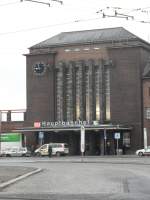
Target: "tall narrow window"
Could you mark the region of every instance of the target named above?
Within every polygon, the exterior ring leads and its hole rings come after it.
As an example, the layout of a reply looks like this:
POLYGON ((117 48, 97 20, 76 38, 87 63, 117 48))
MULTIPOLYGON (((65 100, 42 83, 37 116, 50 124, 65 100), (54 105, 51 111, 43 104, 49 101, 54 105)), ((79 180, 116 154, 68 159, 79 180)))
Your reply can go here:
POLYGON ((75 77, 76 87, 76 92, 75 96, 76 100, 76 120, 80 119, 80 73, 79 68, 76 68, 76 77, 75 75, 76 79, 75 77))
POLYGON ((100 120, 100 74, 99 67, 97 66, 95 66, 95 94, 96 108, 96 120, 100 120))
POLYGON ((110 115, 110 71, 109 67, 106 67, 105 70, 105 90, 106 104, 106 120, 109 121, 111 116, 110 115))
POLYGON ((146 119, 150 119, 150 107, 145 107, 144 110, 144 118, 146 119))
POLYGON ((73 99, 73 93, 72 88, 73 90, 72 85, 72 74, 71 69, 67 68, 66 71, 66 81, 65 79, 66 83, 66 117, 67 121, 73 120, 73 107, 72 103, 73 99))
POLYGON ((90 76, 89 69, 90 68, 86 67, 85 74, 85 90, 86 104, 86 120, 89 121, 90 119, 90 84, 89 86, 90 80, 89 82, 90 76))
POLYGON ((61 69, 57 69, 56 74, 56 111, 57 119, 58 121, 62 121, 63 119, 63 71, 61 69))

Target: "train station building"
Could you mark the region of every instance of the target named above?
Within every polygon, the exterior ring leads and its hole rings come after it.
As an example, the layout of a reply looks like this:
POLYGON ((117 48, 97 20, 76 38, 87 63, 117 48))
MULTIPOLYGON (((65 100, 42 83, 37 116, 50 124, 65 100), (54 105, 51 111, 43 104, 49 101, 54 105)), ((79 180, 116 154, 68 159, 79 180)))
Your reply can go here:
POLYGON ((39 145, 43 143, 56 142, 64 142, 69 144, 70 154, 75 155, 80 154, 80 135, 81 125, 85 130, 86 155, 94 155, 115 154, 117 142, 120 150, 121 149, 126 153, 131 153, 143 146, 143 97, 142 76, 147 62, 150 55, 150 44, 121 27, 113 28, 68 32, 64 32, 54 36, 29 48, 29 54, 26 55, 27 83, 27 109, 24 127, 17 129, 26 135, 26 140, 28 145, 39 145))

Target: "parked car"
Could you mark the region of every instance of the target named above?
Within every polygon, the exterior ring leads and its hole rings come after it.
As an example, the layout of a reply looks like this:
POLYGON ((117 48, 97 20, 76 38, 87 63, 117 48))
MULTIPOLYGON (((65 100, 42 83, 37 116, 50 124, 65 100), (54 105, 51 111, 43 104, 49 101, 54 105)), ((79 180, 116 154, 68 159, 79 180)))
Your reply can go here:
POLYGON ((29 156, 27 157, 31 156, 31 151, 28 150, 27 147, 10 147, 12 148, 7 148, 2 150, 1 152, 1 156, 12 157, 13 156, 17 156, 15 157, 20 156, 29 156))
POLYGON ((149 146, 146 148, 137 150, 136 153, 136 155, 141 156, 143 156, 150 155, 150 146, 149 146))
POLYGON ((69 151, 68 144, 64 143, 48 143, 50 144, 45 144, 40 147, 34 151, 35 155, 40 156, 48 156, 48 149, 50 145, 52 149, 52 155, 61 156, 61 155, 65 155, 69 154, 69 151))

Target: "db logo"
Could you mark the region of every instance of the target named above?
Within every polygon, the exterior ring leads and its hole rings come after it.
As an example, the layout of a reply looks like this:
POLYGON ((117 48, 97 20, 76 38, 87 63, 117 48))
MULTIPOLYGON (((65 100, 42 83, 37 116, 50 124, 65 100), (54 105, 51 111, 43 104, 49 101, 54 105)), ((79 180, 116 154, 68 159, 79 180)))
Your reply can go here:
POLYGON ((39 122, 34 122, 34 127, 36 128, 40 128, 41 127, 41 123, 39 122))

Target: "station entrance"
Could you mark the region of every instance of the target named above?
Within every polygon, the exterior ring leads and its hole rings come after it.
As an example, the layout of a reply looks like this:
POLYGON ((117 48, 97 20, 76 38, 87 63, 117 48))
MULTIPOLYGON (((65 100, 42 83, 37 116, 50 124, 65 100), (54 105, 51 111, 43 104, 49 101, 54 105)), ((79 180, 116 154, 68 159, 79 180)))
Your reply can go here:
MULTIPOLYGON (((85 150, 84 155, 110 155, 123 154, 127 154, 130 152, 131 142, 131 138, 130 140, 132 128, 128 127, 124 127, 118 126, 117 128, 115 127, 85 127, 85 150), (115 134, 117 134, 120 138, 116 138, 115 134)), ((34 144, 37 146, 48 143, 66 143, 69 145, 69 149, 70 155, 80 155, 81 153, 81 132, 80 127, 70 128, 66 127, 68 128, 55 129, 47 130, 42 129, 38 131, 34 131, 34 140, 35 140, 34 144)))

